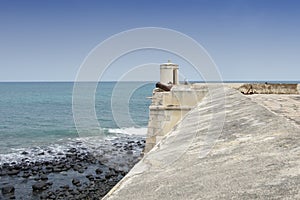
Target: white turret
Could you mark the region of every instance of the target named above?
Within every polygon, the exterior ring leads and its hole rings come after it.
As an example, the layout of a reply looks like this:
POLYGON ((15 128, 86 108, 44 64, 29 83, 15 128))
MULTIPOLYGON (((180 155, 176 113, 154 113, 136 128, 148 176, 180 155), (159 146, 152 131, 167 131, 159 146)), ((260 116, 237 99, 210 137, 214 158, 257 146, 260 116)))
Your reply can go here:
POLYGON ((164 63, 160 65, 160 83, 167 85, 174 84, 172 85, 177 85, 179 84, 178 75, 178 64, 173 63, 172 64, 170 60, 166 63, 164 63))

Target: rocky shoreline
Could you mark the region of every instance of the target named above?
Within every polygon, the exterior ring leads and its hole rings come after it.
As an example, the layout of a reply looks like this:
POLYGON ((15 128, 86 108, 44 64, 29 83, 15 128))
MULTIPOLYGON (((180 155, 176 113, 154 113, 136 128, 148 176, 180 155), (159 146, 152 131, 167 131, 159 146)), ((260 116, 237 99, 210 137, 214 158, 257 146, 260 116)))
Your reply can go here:
MULTIPOLYGON (((40 160, 38 159, 34 160, 25 156, 29 153, 25 151, 20 153, 25 157, 19 162, 4 163, 0 165, 0 186, 1 190, 0 199, 99 199, 105 195, 118 181, 122 179, 135 164, 140 160, 142 151, 145 145, 145 140, 141 137, 121 137, 111 140, 106 140, 96 149, 91 150, 80 143, 75 147, 70 148, 63 152, 55 153, 51 159, 40 160)), ((38 153, 42 156, 45 152, 38 153)))

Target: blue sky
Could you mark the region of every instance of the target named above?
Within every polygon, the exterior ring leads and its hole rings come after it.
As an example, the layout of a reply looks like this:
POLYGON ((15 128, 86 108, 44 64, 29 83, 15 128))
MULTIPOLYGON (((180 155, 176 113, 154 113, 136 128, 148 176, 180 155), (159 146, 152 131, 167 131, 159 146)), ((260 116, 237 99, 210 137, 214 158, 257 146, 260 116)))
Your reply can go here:
MULTIPOLYGON (((6 0, 0 0, 0 81, 71 81, 75 80, 77 72, 84 59, 95 46, 110 36, 129 29, 141 27, 162 27, 177 30, 193 38, 205 48, 218 66, 223 80, 244 80, 284 80, 288 81, 299 80, 300 70, 300 1, 294 0, 176 0, 169 1, 123 0, 92 1, 66 0, 28 0, 24 1, 6 0)), ((180 70, 190 80, 199 80, 199 76, 195 75, 184 62, 175 56, 166 53, 145 51, 116 62, 109 73, 105 74, 104 80, 114 80, 118 78, 114 72, 121 68, 149 62, 160 63, 169 59, 180 64, 180 70)))

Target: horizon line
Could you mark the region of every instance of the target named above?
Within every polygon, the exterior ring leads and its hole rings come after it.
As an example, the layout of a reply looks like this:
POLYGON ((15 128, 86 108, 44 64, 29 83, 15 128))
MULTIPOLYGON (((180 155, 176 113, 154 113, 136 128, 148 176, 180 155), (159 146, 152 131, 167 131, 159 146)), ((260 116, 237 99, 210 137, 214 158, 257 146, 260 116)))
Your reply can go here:
MULTIPOLYGON (((14 80, 2 81, 0 79, 0 83, 79 83, 83 82, 81 83, 99 82, 97 83, 106 82, 130 82, 145 82, 154 83, 158 81, 151 80, 153 81, 147 80, 129 81, 120 81, 114 80, 96 81, 76 81, 60 80, 56 81, 46 80, 31 80, 33 81, 26 80, 22 80, 18 81, 14 80)), ((286 82, 300 83, 300 80, 231 80, 215 81, 211 81, 195 80, 191 80, 186 82, 197 83, 197 82, 202 83, 239 83, 237 82, 245 83, 247 82, 252 83, 257 82, 261 83, 264 82, 268 83, 272 83, 276 82, 277 83, 283 82, 287 83, 286 82)), ((183 81, 178 81, 181 82, 185 82, 183 81)))

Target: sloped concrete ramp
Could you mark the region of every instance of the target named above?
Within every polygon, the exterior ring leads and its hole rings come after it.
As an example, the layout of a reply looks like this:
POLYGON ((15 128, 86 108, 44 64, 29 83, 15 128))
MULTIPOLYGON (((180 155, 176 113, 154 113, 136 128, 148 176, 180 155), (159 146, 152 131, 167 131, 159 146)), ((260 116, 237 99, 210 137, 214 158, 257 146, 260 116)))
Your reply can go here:
POLYGON ((185 199, 300 199, 300 128, 284 117, 272 112, 265 107, 256 103, 249 98, 232 89, 225 88, 226 104, 224 105, 224 95, 215 96, 212 101, 207 97, 181 121, 175 129, 171 132, 131 170, 129 174, 104 198, 105 200, 144 199, 162 199, 166 200, 185 199), (225 121, 223 118, 226 113, 225 121))

